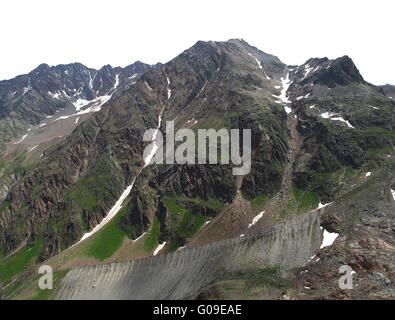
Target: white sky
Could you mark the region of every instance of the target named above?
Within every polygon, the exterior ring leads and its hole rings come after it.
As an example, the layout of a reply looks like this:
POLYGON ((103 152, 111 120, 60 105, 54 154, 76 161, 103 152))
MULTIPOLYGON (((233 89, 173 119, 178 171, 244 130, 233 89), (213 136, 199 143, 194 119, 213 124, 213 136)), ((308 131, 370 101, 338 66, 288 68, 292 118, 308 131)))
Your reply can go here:
POLYGON ((301 64, 311 57, 323 57, 334 58, 347 54, 352 58, 366 80, 375 84, 395 83, 395 0, 355 1, 350 0, 312 1, 307 0, 289 1, 273 0, 259 1, 171 0, 154 1, 90 0, 47 1, 41 0, 0 0, 0 13, 1 46, 0 53, 0 79, 7 79, 30 71, 42 63, 53 65, 64 63, 79 62, 96 69, 106 64, 125 66, 137 60, 152 64, 158 62, 165 63, 199 40, 225 41, 231 38, 242 38, 263 51, 276 55, 286 64, 301 64))

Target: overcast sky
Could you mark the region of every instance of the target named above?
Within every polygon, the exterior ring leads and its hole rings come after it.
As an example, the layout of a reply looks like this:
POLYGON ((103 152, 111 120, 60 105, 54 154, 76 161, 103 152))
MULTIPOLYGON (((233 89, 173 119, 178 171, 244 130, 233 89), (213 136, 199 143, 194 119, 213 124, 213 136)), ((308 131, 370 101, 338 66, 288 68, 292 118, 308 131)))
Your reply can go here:
POLYGON ((323 57, 334 58, 344 55, 350 56, 365 79, 375 84, 395 83, 395 59, 394 22, 395 0, 355 1, 348 0, 314 1, 284 1, 278 0, 260 1, 170 0, 153 1, 145 0, 138 1, 114 0, 107 1, 93 0, 48 0, 0 0, 1 57, 0 64, 0 79, 7 79, 30 71, 42 62, 51 65, 80 62, 90 67, 99 68, 103 65, 125 66, 139 60, 148 63, 167 62, 199 40, 225 41, 231 38, 241 38, 265 52, 276 55, 286 64, 301 64, 311 57, 323 57))

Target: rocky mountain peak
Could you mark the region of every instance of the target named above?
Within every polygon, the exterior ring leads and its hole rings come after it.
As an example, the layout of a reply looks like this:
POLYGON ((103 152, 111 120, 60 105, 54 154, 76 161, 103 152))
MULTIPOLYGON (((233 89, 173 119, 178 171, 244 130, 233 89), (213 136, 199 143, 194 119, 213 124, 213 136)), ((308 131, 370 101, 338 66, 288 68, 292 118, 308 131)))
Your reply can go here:
POLYGON ((344 56, 331 61, 327 58, 311 58, 303 64, 298 67, 295 71, 299 82, 303 85, 307 84, 307 83, 323 85, 332 88, 336 86, 342 86, 354 83, 366 83, 350 57, 344 56))

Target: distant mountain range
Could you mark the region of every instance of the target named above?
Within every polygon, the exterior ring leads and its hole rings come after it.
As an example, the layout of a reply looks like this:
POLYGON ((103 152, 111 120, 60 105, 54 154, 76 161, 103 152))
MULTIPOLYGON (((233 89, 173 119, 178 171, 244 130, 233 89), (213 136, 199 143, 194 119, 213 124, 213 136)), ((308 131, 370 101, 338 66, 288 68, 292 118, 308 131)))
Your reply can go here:
POLYGON ((4 143, 15 140, 31 128, 38 125, 54 121, 57 116, 69 116, 73 114, 84 114, 99 110, 101 105, 120 92, 128 88, 146 71, 152 67, 139 61, 124 68, 118 67, 114 68, 109 65, 104 66, 99 70, 89 68, 79 63, 50 67, 46 64, 42 64, 28 74, 19 76, 10 80, 0 81, 0 138, 4 147, 4 143))

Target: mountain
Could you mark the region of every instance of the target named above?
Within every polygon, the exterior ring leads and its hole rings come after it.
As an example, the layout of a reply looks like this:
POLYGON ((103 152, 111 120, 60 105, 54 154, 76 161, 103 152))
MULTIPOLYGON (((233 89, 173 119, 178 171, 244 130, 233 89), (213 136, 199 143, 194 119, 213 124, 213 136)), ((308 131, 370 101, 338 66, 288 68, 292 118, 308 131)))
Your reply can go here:
POLYGON ((381 86, 385 95, 391 99, 394 100, 395 98, 395 86, 390 84, 385 84, 387 85, 381 86))
MULTIPOLYGON (((72 123, 76 122, 76 117, 70 115, 79 113, 83 115, 99 109, 102 104, 109 100, 111 96, 130 87, 151 66, 138 62, 124 68, 118 67, 114 68, 109 65, 104 66, 99 70, 89 68, 79 63, 50 67, 46 64, 42 64, 28 74, 19 76, 10 80, 0 81, 0 138, 2 152, 5 148, 5 143, 10 142, 19 143, 44 130, 42 128, 57 120, 72 118, 72 123)), ((68 130, 70 134, 74 126, 70 124, 68 130)), ((44 139, 48 140, 52 136, 47 134, 44 139)))
POLYGON ((109 64, 98 70, 88 68, 79 63, 50 67, 44 63, 28 74, 19 76, 13 79, 0 82, 0 153, 1 157, 0 190, 0 201, 3 201, 9 189, 21 176, 23 172, 22 168, 34 165, 38 158, 44 154, 46 148, 69 135, 77 125, 89 118, 93 113, 99 111, 104 104, 113 97, 117 96, 135 83, 142 74, 152 67, 138 61, 124 68, 117 67, 113 69, 109 64), (32 154, 33 149, 38 156, 32 154))
MULTIPOLYGON (((32 157, 37 154, 33 165, 13 169, 19 181, 9 189, 1 206, 0 229, 1 267, 14 265, 14 271, 0 273, 0 279, 7 284, 30 263, 44 261, 60 270, 81 266, 144 258, 159 270, 165 258, 150 257, 169 253, 168 258, 185 256, 186 261, 194 261, 188 253, 206 255, 213 261, 210 249, 219 257, 217 242, 228 246, 244 237, 251 237, 276 224, 285 225, 286 235, 299 234, 301 243, 309 243, 309 251, 296 258, 292 267, 308 265, 307 255, 318 250, 323 235, 306 239, 298 228, 303 224, 292 220, 305 215, 323 213, 321 227, 330 232, 338 232, 343 243, 347 238, 356 243, 370 241, 382 244, 369 253, 354 246, 341 253, 355 257, 354 263, 367 273, 362 262, 372 252, 383 261, 375 271, 393 276, 389 252, 394 243, 389 221, 394 203, 390 198, 394 183, 393 158, 394 133, 393 129, 394 101, 386 96, 384 89, 366 82, 350 58, 346 56, 334 60, 314 58, 299 66, 287 66, 274 56, 263 52, 242 40, 233 39, 226 42, 200 41, 169 62, 146 71, 131 88, 126 88, 80 124, 66 138, 19 156, 32 157), (146 166, 144 132, 152 127, 166 133, 166 121, 174 121, 175 129, 190 128, 196 133, 198 129, 251 129, 251 169, 247 175, 234 176, 232 170, 236 165, 194 164, 153 164, 146 166), (366 196, 365 190, 371 188, 376 182, 382 198, 376 199, 366 196), (371 199, 377 219, 365 216, 366 199, 371 199), (329 202, 340 211, 333 213, 331 204, 322 209, 329 202), (361 239, 354 236, 361 231, 361 239)), ((212 286, 202 291, 176 291, 184 294, 210 296, 219 281, 234 281, 229 275, 214 279, 205 273, 212 286)), ((327 252, 332 255, 331 272, 339 266, 339 253, 327 252)), ((73 290, 65 289, 64 297, 73 298, 73 290)), ((239 245, 244 250, 254 243, 246 241, 239 245)), ((279 281, 277 273, 269 270, 269 276, 279 281)), ((74 272, 64 278, 72 284, 74 272)), ((84 268, 89 284, 90 271, 84 268)), ((210 285, 202 279, 200 287, 210 285)), ((241 263, 231 268, 241 268, 245 264, 241 263)), ((85 96, 85 100, 97 99, 92 96, 85 96)))

